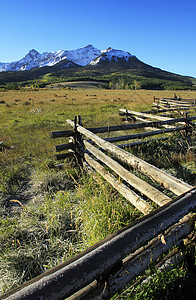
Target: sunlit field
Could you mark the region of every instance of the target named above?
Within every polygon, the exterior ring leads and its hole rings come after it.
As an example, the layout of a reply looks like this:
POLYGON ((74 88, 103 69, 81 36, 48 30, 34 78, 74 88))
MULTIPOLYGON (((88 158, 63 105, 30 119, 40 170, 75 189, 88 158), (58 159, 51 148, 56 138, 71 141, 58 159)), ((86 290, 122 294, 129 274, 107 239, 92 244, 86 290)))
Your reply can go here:
MULTIPOLYGON (((0 91, 0 244, 0 294, 5 292, 38 275, 78 253, 122 227, 141 217, 139 212, 98 175, 96 180, 86 173, 72 160, 64 161, 60 169, 56 165, 54 145, 64 142, 63 138, 56 140, 51 138, 50 133, 57 130, 71 129, 67 124, 66 119, 74 120, 74 116, 81 115, 83 127, 96 127, 122 124, 122 118, 119 114, 119 108, 125 108, 138 111, 151 110, 153 102, 153 97, 174 97, 174 92, 168 91, 124 90, 90 89, 71 89, 54 87, 49 89, 26 89, 19 91, 0 91)), ((133 148, 133 153, 169 172, 192 185, 195 185, 195 135, 193 132, 191 138, 176 134, 167 142, 163 142, 162 146, 157 143, 133 148), (178 146, 180 141, 182 147, 178 146)), ((176 95, 185 98, 196 98, 196 92, 188 91, 175 91, 176 95)))

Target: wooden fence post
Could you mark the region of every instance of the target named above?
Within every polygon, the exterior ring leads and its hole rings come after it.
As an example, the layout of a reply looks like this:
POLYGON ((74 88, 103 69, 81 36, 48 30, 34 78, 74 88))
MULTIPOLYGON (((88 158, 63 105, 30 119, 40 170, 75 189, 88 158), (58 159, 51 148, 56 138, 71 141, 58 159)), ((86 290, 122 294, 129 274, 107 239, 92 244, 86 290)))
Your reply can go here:
MULTIPOLYGON (((82 168, 83 170, 84 166, 84 149, 83 138, 81 133, 77 131, 77 144, 78 156, 78 160, 79 164, 82 168)), ((81 126, 82 126, 82 122, 80 114, 78 117, 78 125, 81 126)))

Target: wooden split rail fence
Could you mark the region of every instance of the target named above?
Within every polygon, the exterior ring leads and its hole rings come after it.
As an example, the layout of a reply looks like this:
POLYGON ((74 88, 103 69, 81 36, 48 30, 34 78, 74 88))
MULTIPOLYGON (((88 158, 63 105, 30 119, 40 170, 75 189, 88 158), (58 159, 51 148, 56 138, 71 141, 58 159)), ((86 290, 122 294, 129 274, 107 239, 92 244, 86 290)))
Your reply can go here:
MULTIPOLYGON (((69 150, 67 153, 57 155, 57 159, 64 159, 73 154, 82 166, 94 169, 104 177, 112 186, 146 216, 124 228, 73 258, 30 281, 18 288, 3 296, 2 299, 16 300, 45 299, 49 300, 64 299, 74 300, 79 299, 108 299, 121 290, 132 280, 148 267, 151 262, 155 262, 161 255, 169 250, 175 245, 181 246, 185 237, 189 236, 191 240, 194 236, 194 224, 196 208, 196 188, 172 176, 121 148, 130 147, 131 143, 123 145, 117 145, 113 143, 137 138, 142 139, 148 136, 180 130, 194 129, 194 121, 196 117, 188 117, 173 119, 157 116, 148 112, 138 113, 126 109, 119 111, 125 115, 142 119, 141 123, 126 124, 108 127, 91 128, 85 129, 81 123, 81 117, 75 117, 74 121, 66 120, 73 130, 59 131, 52 132, 52 138, 65 137, 70 137, 69 143, 56 146, 58 152, 69 150), (103 139, 96 134, 100 133, 153 127, 158 130, 143 133, 131 134, 125 136, 103 139), (128 168, 135 170, 138 174, 142 174, 157 183, 156 187, 148 183, 128 170, 128 168), (161 186, 176 195, 173 200, 161 191, 161 186), (153 202, 160 207, 152 212, 153 202), (166 128, 162 126, 178 124, 174 127, 166 128)), ((173 258, 178 261, 184 257, 179 250, 173 258)))
POLYGON ((163 109, 165 110, 172 111, 170 110, 176 111, 194 109, 196 109, 196 99, 183 99, 179 97, 169 98, 160 98, 154 97, 154 103, 153 107, 155 107, 159 110, 163 109))

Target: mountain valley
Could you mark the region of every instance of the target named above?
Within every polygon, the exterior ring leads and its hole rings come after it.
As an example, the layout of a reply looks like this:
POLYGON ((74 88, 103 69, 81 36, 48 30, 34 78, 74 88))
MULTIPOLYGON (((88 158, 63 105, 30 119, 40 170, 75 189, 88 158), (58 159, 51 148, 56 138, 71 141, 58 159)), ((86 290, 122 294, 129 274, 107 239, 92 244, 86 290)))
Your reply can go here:
POLYGON ((104 88, 118 88, 122 89, 126 88, 133 89, 137 88, 142 89, 195 89, 196 79, 188 76, 184 76, 161 70, 160 68, 151 66, 141 61, 135 56, 126 51, 113 49, 110 47, 104 50, 100 50, 90 45, 74 50, 64 50, 40 53, 33 49, 23 58, 19 61, 8 63, 0 63, 0 88, 20 88, 25 86, 44 87, 54 82, 79 81, 93 80, 102 82, 104 88))

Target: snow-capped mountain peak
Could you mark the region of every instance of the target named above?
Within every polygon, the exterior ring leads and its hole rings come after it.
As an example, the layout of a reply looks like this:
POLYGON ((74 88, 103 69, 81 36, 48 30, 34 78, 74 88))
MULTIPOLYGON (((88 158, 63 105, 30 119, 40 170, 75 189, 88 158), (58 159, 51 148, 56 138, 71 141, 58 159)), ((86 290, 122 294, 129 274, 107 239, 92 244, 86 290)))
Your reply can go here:
POLYGON ((79 65, 84 66, 88 64, 94 59, 101 54, 101 50, 99 50, 91 45, 88 45, 88 46, 74 50, 64 51, 65 54, 67 59, 79 65))
POLYGON ((126 52, 122 50, 115 50, 110 47, 103 51, 101 55, 92 61, 91 60, 90 65, 95 65, 102 61, 103 61, 107 60, 111 62, 112 61, 118 61, 119 59, 120 58, 124 58, 127 62, 129 59, 130 58, 134 56, 129 53, 130 52, 126 52))
POLYGON ((133 56, 128 52, 113 49, 110 47, 105 50, 100 50, 96 48, 92 45, 88 45, 84 47, 74 50, 62 50, 49 52, 39 53, 36 49, 31 49, 28 54, 24 56, 21 60, 15 62, 7 63, 0 63, 0 71, 19 71, 28 70, 33 68, 37 68, 45 66, 52 66, 63 60, 68 60, 67 67, 71 67, 69 66, 75 64, 82 66, 85 66, 89 64, 91 65, 95 65, 103 60, 116 61, 120 58, 124 58, 128 61, 129 57, 133 56))
POLYGON ((39 52, 34 49, 32 49, 32 51, 31 49, 27 55, 31 56, 32 58, 40 54, 39 53, 39 52))

